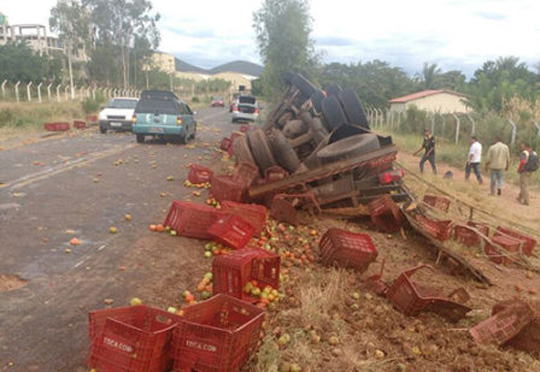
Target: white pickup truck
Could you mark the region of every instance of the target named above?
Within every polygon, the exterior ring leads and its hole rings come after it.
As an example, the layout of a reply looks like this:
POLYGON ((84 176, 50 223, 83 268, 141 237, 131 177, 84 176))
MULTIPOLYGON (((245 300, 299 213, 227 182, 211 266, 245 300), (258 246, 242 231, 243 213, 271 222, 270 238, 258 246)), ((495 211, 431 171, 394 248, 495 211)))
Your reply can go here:
POLYGON ((99 114, 99 122, 100 132, 104 134, 109 130, 118 131, 131 131, 133 114, 138 101, 138 98, 126 97, 115 97, 108 102, 107 106, 103 108, 99 114))

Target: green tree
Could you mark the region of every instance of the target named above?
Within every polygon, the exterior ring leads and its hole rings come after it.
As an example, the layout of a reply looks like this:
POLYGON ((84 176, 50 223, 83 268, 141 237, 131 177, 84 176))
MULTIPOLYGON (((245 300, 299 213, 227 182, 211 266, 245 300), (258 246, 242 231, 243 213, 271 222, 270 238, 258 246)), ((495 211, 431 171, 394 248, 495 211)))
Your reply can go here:
POLYGON ((275 99, 284 89, 284 77, 286 71, 300 72, 308 76, 313 75, 318 59, 314 47, 314 41, 310 38, 312 20, 309 14, 309 5, 307 0, 265 0, 259 10, 255 12, 253 16, 258 48, 265 67, 262 76, 264 91, 268 98, 275 99))
POLYGON ((20 81, 25 83, 30 82, 38 83, 45 81, 56 82, 61 72, 61 65, 56 57, 51 58, 47 56, 40 56, 24 43, 8 43, 4 45, 0 45, 0 81, 7 80, 14 83, 20 81))
POLYGON ((519 58, 515 57, 502 57, 495 61, 488 61, 484 63, 481 69, 476 70, 473 77, 465 90, 469 94, 472 107, 477 111, 488 111, 493 110, 500 113, 503 108, 503 102, 508 100, 517 95, 531 102, 540 96, 540 76, 529 70, 525 63, 519 62, 519 58))
POLYGON ((80 50, 86 50, 90 43, 91 30, 89 13, 86 10, 78 1, 70 0, 58 0, 57 5, 51 9, 49 23, 51 30, 58 33, 59 40, 64 46, 68 59, 68 68, 71 92, 71 98, 74 99, 73 71, 72 64, 72 55, 80 50))
MULTIPOLYGON (((152 3, 148 0, 83 0, 83 4, 87 5, 91 10, 93 22, 96 28, 96 42, 104 48, 112 50, 116 49, 120 51, 121 80, 126 89, 130 84, 130 73, 133 69, 130 61, 135 58, 135 69, 140 70, 144 56, 150 54, 152 49, 157 49, 160 41, 160 34, 156 24, 160 17, 159 14, 152 13, 152 3), (136 50, 136 55, 132 52, 136 50)), ((100 56, 110 58, 111 53, 100 52, 100 56)), ((115 63, 111 59, 108 63, 115 63)))
POLYGON ((426 62, 423 67, 421 79, 422 79, 422 89, 426 90, 435 89, 436 80, 441 73, 441 69, 435 64, 430 64, 426 62))

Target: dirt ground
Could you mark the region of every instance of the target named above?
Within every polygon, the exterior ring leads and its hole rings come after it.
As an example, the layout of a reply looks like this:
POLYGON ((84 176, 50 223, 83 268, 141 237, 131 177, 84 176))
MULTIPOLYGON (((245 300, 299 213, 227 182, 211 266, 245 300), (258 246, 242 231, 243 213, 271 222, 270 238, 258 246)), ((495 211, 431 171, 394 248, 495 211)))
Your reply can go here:
MULTIPOLYGON (((187 174, 186 162, 200 162, 219 172, 231 166, 215 149, 222 135, 232 130, 226 110, 202 112, 205 128, 199 139, 189 147, 148 144, 132 146, 134 139, 120 135, 111 138, 110 148, 99 147, 99 151, 122 152, 93 159, 93 163, 76 164, 53 177, 41 179, 39 174, 25 180, 33 166, 35 150, 46 166, 59 158, 31 146, 52 142, 27 143, 0 154, 15 159, 9 164, 25 164, 12 170, 3 159, 1 164, 9 176, 3 179, 0 234, 9 238, 0 256, 0 275, 15 274, 27 282, 21 287, 6 280, 8 291, 0 292, 0 370, 19 371, 87 371, 85 360, 89 347, 87 332, 87 313, 93 309, 127 305, 133 296, 142 299, 144 303, 162 308, 185 306, 181 293, 187 289, 195 293, 197 284, 211 268, 211 260, 204 257, 204 241, 150 232, 147 225, 162 222, 173 198, 204 202, 208 191, 202 189, 200 197, 181 185, 187 174), (72 236, 82 238, 84 251, 75 247, 71 253, 64 253, 72 236), (114 224, 119 227, 119 234, 108 234, 108 227, 114 224), (12 234, 20 224, 25 224, 25 234, 12 234), (118 158, 129 159, 129 164, 112 165, 118 158), (128 223, 122 219, 126 212, 133 214, 133 221, 128 223), (175 174, 174 182, 164 181, 168 174, 175 174), (114 299, 113 305, 104 305, 104 299, 114 299), (101 191, 91 191, 94 186, 102 187, 101 191), (75 196, 78 189, 85 197, 75 196), (69 205, 83 206, 76 210, 69 205), (101 178, 96 185, 91 180, 101 178)), ((317 216, 306 227, 276 229, 269 248, 282 255, 283 299, 268 309, 259 350, 244 367, 247 371, 539 371, 540 363, 534 357, 519 351, 476 344, 468 332, 469 328, 489 316, 493 305, 499 301, 518 297, 535 301, 540 283, 539 274, 514 266, 499 266, 486 259, 479 250, 458 246, 454 247, 494 283, 491 287, 478 283, 452 262, 444 259, 435 267, 436 252, 423 238, 406 229, 404 234, 385 234, 373 230, 368 219, 349 221, 317 216), (394 309, 387 299, 376 295, 368 288, 366 278, 379 273, 383 259, 387 262, 381 279, 390 284, 402 271, 422 263, 433 265, 434 271, 422 269, 413 278, 446 294, 462 286, 470 293, 472 312, 455 324, 431 313, 408 317, 394 309), (365 273, 326 267, 317 260, 313 263, 297 258, 304 253, 318 252, 318 240, 330 226, 370 234, 378 251, 378 258, 365 273), (286 252, 294 252, 296 259, 285 258, 286 252)), ((537 230, 540 219, 537 195, 533 197, 531 207, 517 205, 515 186, 507 185, 501 198, 488 197, 488 184, 478 186, 473 178, 466 184, 459 170, 454 170, 454 181, 446 182, 426 174, 424 179, 481 208, 537 230)), ((90 155, 95 141, 74 136, 65 138, 66 143, 79 143, 68 152, 74 154, 84 145, 90 155)), ((409 173, 405 181, 419 195, 431 190, 409 173)), ((400 153, 399 161, 413 172, 419 159, 400 153)), ((452 215, 465 220, 468 212, 452 206, 452 215)), ((269 221, 269 226, 277 226, 276 221, 269 221)))

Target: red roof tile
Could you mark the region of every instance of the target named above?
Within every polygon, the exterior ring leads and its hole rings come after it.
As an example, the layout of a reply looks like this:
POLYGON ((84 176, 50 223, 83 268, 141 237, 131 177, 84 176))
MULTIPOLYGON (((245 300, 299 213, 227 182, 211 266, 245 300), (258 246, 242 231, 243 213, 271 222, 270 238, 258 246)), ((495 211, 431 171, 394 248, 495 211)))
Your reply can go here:
POLYGON ((426 91, 422 91, 408 95, 396 98, 389 101, 389 103, 404 103, 436 94, 442 93, 446 93, 455 95, 465 97, 466 95, 457 92, 446 90, 424 90, 426 91))

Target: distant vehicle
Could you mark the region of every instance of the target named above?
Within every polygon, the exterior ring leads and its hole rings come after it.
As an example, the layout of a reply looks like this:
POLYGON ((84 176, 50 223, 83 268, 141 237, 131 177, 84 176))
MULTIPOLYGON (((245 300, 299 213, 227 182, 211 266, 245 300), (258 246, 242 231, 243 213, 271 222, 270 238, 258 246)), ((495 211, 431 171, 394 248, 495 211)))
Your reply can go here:
POLYGON ((189 139, 195 138, 197 124, 193 112, 187 104, 179 99, 175 94, 169 91, 150 90, 146 90, 142 92, 134 112, 133 119, 132 131, 136 134, 137 142, 142 143, 147 135, 160 138, 169 137, 178 137, 184 144, 189 139))
POLYGON ((211 101, 211 107, 225 107, 225 104, 223 99, 218 97, 211 101))
POLYGON ((129 97, 117 97, 110 100, 106 106, 101 111, 98 116, 100 133, 105 134, 108 130, 121 131, 131 131, 132 127, 132 118, 138 99, 129 97))
POLYGON ((247 122, 245 121, 253 122, 257 120, 259 115, 259 106, 257 102, 255 97, 250 95, 240 95, 233 108, 232 121, 233 123, 241 121, 247 122))
POLYGON ((233 109, 240 94, 235 92, 231 98, 229 105, 229 112, 233 113, 233 109))

